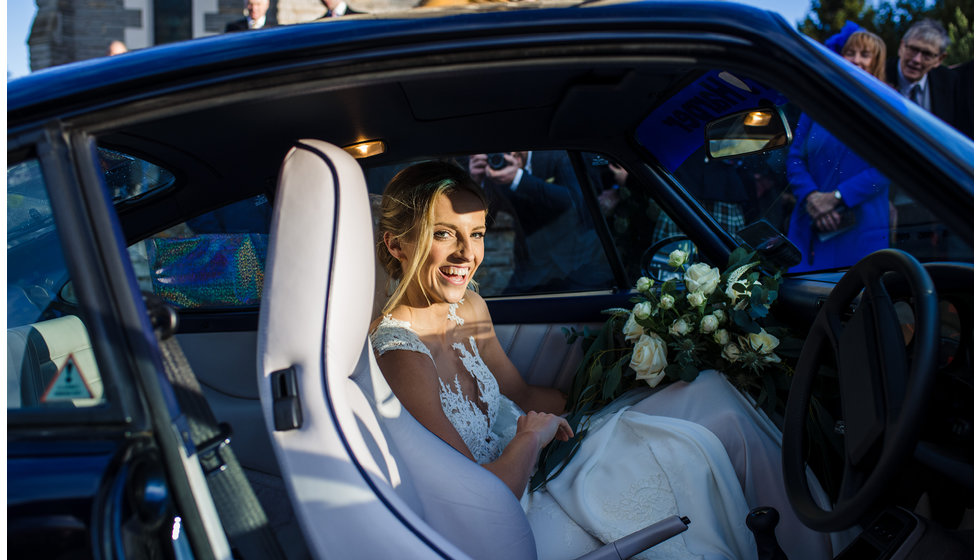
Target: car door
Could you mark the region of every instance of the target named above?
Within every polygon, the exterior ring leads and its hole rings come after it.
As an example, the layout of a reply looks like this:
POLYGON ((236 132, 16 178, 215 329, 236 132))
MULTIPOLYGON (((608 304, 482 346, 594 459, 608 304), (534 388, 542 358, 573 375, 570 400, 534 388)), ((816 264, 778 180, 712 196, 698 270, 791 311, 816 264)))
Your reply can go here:
POLYGON ((192 447, 179 434, 186 433, 170 386, 165 381, 149 321, 119 239, 119 229, 107 195, 102 164, 93 143, 85 134, 67 132, 54 123, 8 137, 7 415, 8 550, 13 556, 118 558, 228 556, 228 549, 192 447))

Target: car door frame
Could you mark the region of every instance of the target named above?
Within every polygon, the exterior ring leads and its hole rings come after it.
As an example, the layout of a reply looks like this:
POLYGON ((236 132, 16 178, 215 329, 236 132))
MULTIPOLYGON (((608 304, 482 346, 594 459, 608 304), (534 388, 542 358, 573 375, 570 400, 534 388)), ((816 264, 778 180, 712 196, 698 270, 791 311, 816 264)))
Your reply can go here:
MULTIPOLYGON (((230 551, 187 429, 187 420, 177 406, 173 390, 163 374, 162 358, 123 243, 119 225, 101 174, 94 140, 82 131, 69 131, 58 121, 51 121, 8 137, 8 163, 37 157, 42 171, 66 265, 73 283, 105 386, 106 402, 104 406, 55 412, 48 410, 8 410, 8 437, 14 446, 29 439, 35 450, 51 444, 42 451, 49 454, 85 452, 85 442, 95 435, 118 443, 117 456, 126 455, 134 442, 159 454, 164 465, 167 486, 195 558, 230 558, 230 551)), ((115 557, 122 551, 119 530, 112 522, 116 515, 96 507, 88 528, 95 557, 115 557)), ((99 494, 124 486, 126 481, 113 479, 129 472, 111 463, 99 494)), ((100 498, 102 506, 121 508, 124 495, 117 492, 117 502, 100 498)))

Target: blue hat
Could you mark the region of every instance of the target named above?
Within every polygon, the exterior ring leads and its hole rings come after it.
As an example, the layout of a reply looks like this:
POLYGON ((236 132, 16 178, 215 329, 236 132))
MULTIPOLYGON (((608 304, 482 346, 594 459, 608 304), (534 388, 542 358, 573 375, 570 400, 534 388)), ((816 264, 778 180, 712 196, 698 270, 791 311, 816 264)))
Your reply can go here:
POLYGON ((854 22, 848 20, 840 32, 827 39, 824 44, 839 55, 845 43, 852 34, 858 31, 865 31, 862 27, 854 22))

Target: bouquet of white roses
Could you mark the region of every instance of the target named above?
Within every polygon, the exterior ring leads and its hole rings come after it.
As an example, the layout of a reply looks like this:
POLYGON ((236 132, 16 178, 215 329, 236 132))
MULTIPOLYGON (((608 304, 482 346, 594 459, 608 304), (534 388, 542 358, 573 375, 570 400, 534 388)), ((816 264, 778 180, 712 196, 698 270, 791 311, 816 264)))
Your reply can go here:
POLYGON ((664 381, 693 381, 702 370, 715 368, 772 415, 788 388, 791 369, 779 353, 784 351, 792 356, 798 349, 798 341, 788 337, 784 329, 766 324, 766 319, 782 282, 781 271, 766 271, 755 253, 739 248, 734 251, 724 272, 705 263, 688 264, 689 254, 679 250, 670 254, 667 264, 683 274, 682 278, 660 282, 647 277, 638 279, 632 309, 612 309, 605 311, 610 317, 597 333, 568 331, 569 342, 583 338, 584 357, 574 376, 567 403, 568 419, 578 434, 573 441, 553 444, 542 453, 537 476, 532 481, 532 488, 543 483, 545 475, 569 460, 588 427, 577 425, 628 390, 643 386, 656 387, 664 381))

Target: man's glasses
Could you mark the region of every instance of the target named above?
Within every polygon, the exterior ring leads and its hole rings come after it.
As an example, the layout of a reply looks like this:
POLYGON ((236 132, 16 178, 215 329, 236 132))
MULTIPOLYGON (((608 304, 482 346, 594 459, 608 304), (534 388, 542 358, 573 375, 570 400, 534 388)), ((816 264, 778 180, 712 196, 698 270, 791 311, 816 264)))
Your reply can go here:
POLYGON ((915 46, 902 43, 901 46, 909 52, 913 58, 917 55, 921 56, 922 60, 925 62, 931 62, 939 58, 940 54, 919 48, 915 46))

